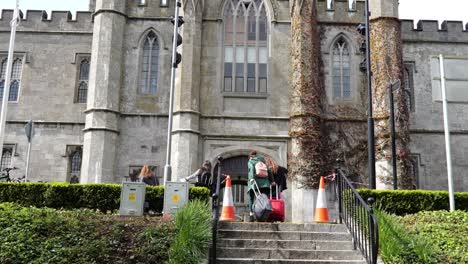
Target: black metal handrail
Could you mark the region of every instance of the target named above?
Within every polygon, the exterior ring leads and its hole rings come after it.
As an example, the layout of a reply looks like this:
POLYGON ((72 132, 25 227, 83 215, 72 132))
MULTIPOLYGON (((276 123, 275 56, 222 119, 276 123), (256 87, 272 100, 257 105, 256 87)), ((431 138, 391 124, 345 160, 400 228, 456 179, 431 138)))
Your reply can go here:
POLYGON ((347 226, 353 238, 354 247, 359 249, 366 259, 368 264, 373 264, 377 263, 377 259, 379 243, 378 225, 376 216, 373 214, 372 203, 374 202, 373 198, 369 198, 368 200, 371 205, 369 207, 353 186, 350 180, 346 177, 344 172, 339 169, 335 169, 339 212, 339 221, 347 226))
POLYGON ((212 195, 212 211, 213 215, 212 234, 212 240, 211 255, 210 262, 208 263, 214 264, 216 263, 217 255, 216 257, 217 245, 217 235, 218 231, 219 213, 219 198, 220 186, 221 170, 221 166, 223 158, 222 157, 218 157, 218 171, 216 179, 216 184, 215 191, 212 195))

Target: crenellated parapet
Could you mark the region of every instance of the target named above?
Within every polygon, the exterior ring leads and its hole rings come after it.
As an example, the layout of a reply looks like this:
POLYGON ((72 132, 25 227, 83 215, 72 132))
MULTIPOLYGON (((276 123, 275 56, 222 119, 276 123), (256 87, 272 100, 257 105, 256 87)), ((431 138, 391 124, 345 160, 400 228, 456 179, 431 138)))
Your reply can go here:
POLYGON ((415 29, 413 20, 401 20, 402 30, 402 38, 404 42, 441 42, 468 43, 468 23, 464 26, 462 21, 443 21, 440 28, 439 27, 438 21, 432 20, 419 20, 415 29))
MULTIPOLYGON (((69 32, 92 33, 93 27, 92 12, 84 11, 77 11, 75 19, 72 19, 72 14, 68 11, 52 11, 50 20, 48 19, 48 15, 46 11, 40 10, 26 10, 26 16, 23 16, 21 11, 21 22, 17 28, 18 32, 24 31, 31 32, 69 32)), ((0 20, 0 31, 10 31, 10 22, 13 16, 13 10, 2 10, 2 17, 0 20)))
POLYGON ((353 23, 351 24, 361 23, 364 21, 365 3, 364 1, 355 1, 355 5, 350 5, 350 0, 334 0, 331 6, 327 6, 327 0, 317 0, 317 7, 318 19, 319 23, 353 23))

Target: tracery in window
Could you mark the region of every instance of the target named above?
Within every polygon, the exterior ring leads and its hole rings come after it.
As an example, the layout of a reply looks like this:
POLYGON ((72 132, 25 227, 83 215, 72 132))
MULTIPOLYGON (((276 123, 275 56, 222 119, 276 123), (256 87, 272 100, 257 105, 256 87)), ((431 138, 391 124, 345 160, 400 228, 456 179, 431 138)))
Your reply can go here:
POLYGON ((141 63, 141 69, 139 89, 140 93, 145 94, 153 94, 157 92, 158 82, 158 71, 159 49, 159 44, 158 39, 156 35, 153 31, 150 31, 145 38, 143 43, 143 47, 141 63))
POLYGON ((350 54, 347 42, 343 38, 339 38, 333 46, 332 59, 332 76, 333 84, 332 82, 333 92, 333 98, 351 98, 350 75, 350 54))
POLYGON ((223 88, 224 92, 236 92, 263 93, 267 93, 267 82, 268 38, 268 19, 266 11, 266 6, 263 0, 256 0, 246 1, 232 0, 227 3, 224 13, 224 79, 223 88))
MULTIPOLYGON (((16 101, 18 100, 19 90, 21 75, 22 65, 22 61, 19 57, 13 60, 11 78, 10 86, 9 97, 8 96, 9 101, 16 101)), ((6 77, 7 59, 5 59, 7 58, 3 59, 1 63, 0 74, 0 98, 4 97, 3 96, 3 93, 5 86, 6 77)))

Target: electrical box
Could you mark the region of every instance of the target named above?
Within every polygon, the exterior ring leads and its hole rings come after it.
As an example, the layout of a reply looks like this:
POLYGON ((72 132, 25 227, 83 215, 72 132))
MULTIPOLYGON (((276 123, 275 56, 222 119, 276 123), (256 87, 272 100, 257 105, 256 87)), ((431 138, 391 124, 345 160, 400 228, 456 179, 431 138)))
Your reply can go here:
POLYGON ((123 182, 122 184, 120 204, 119 214, 122 216, 142 216, 144 211, 145 192, 146 188, 146 184, 142 182, 123 182))
POLYGON ((166 182, 164 190, 164 204, 163 213, 166 215, 172 215, 176 213, 180 208, 186 205, 189 199, 189 190, 187 182, 166 182))

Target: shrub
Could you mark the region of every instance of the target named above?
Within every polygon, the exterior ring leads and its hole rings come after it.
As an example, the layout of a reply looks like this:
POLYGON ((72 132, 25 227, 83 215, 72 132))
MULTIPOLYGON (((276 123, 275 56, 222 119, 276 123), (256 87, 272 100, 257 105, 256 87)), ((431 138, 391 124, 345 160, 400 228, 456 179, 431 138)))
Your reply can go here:
POLYGON ((194 200, 186 206, 178 211, 175 217, 175 224, 177 231, 177 235, 169 251, 169 264, 178 264, 182 263, 189 264, 197 264, 201 263, 207 252, 211 238, 211 212, 208 203, 197 200, 194 200))
MULTIPOLYGON (((369 197, 374 197, 376 202, 374 206, 379 209, 391 214, 401 215, 414 214, 421 211, 449 210, 449 197, 447 191, 437 191, 415 190, 390 190, 392 191, 384 190, 357 189, 359 193, 365 201, 369 197)), ((464 211, 468 211, 468 193, 455 193, 455 200, 456 208, 464 211)))
POLYGON ((51 263, 71 263, 92 263, 99 262, 100 258, 108 252, 106 245, 109 243, 107 239, 113 240, 109 237, 101 237, 97 231, 97 227, 96 223, 91 217, 97 213, 87 210, 59 211, 52 209, 40 209, 32 207, 21 207, 18 205, 8 203, 6 204, 0 204, 0 263, 30 263, 34 264, 51 263))
MULTIPOLYGON (((82 184, 54 183, 0 183, 0 202, 13 202, 25 206, 45 207, 70 209, 77 208, 82 208, 97 209, 103 212, 118 210, 120 203, 121 184, 82 184)), ((164 186, 147 186, 145 200, 148 201, 149 209, 158 212, 162 212, 164 195, 164 186)), ((201 187, 191 187, 189 190, 189 200, 198 199, 204 201, 209 201, 209 190, 201 187)))
POLYGON ((447 263, 468 263, 468 213, 460 211, 446 212, 448 211, 434 211, 430 212, 422 212, 412 215, 405 216, 402 220, 405 225, 411 234, 417 234, 423 236, 429 240, 443 252, 446 256, 447 263))
POLYGON ((380 254, 384 262, 390 264, 420 264, 418 263, 433 264, 444 263, 441 251, 430 243, 428 239, 415 233, 410 234, 401 223, 401 218, 397 216, 384 213, 377 210, 375 210, 378 219, 379 229, 379 236, 380 254))
POLYGON ((162 224, 155 227, 150 227, 139 234, 138 235, 136 240, 137 244, 135 251, 136 255, 135 259, 140 263, 166 263, 169 259, 169 254, 168 254, 170 247, 173 242, 176 235, 176 228, 173 221, 166 221, 162 224))

